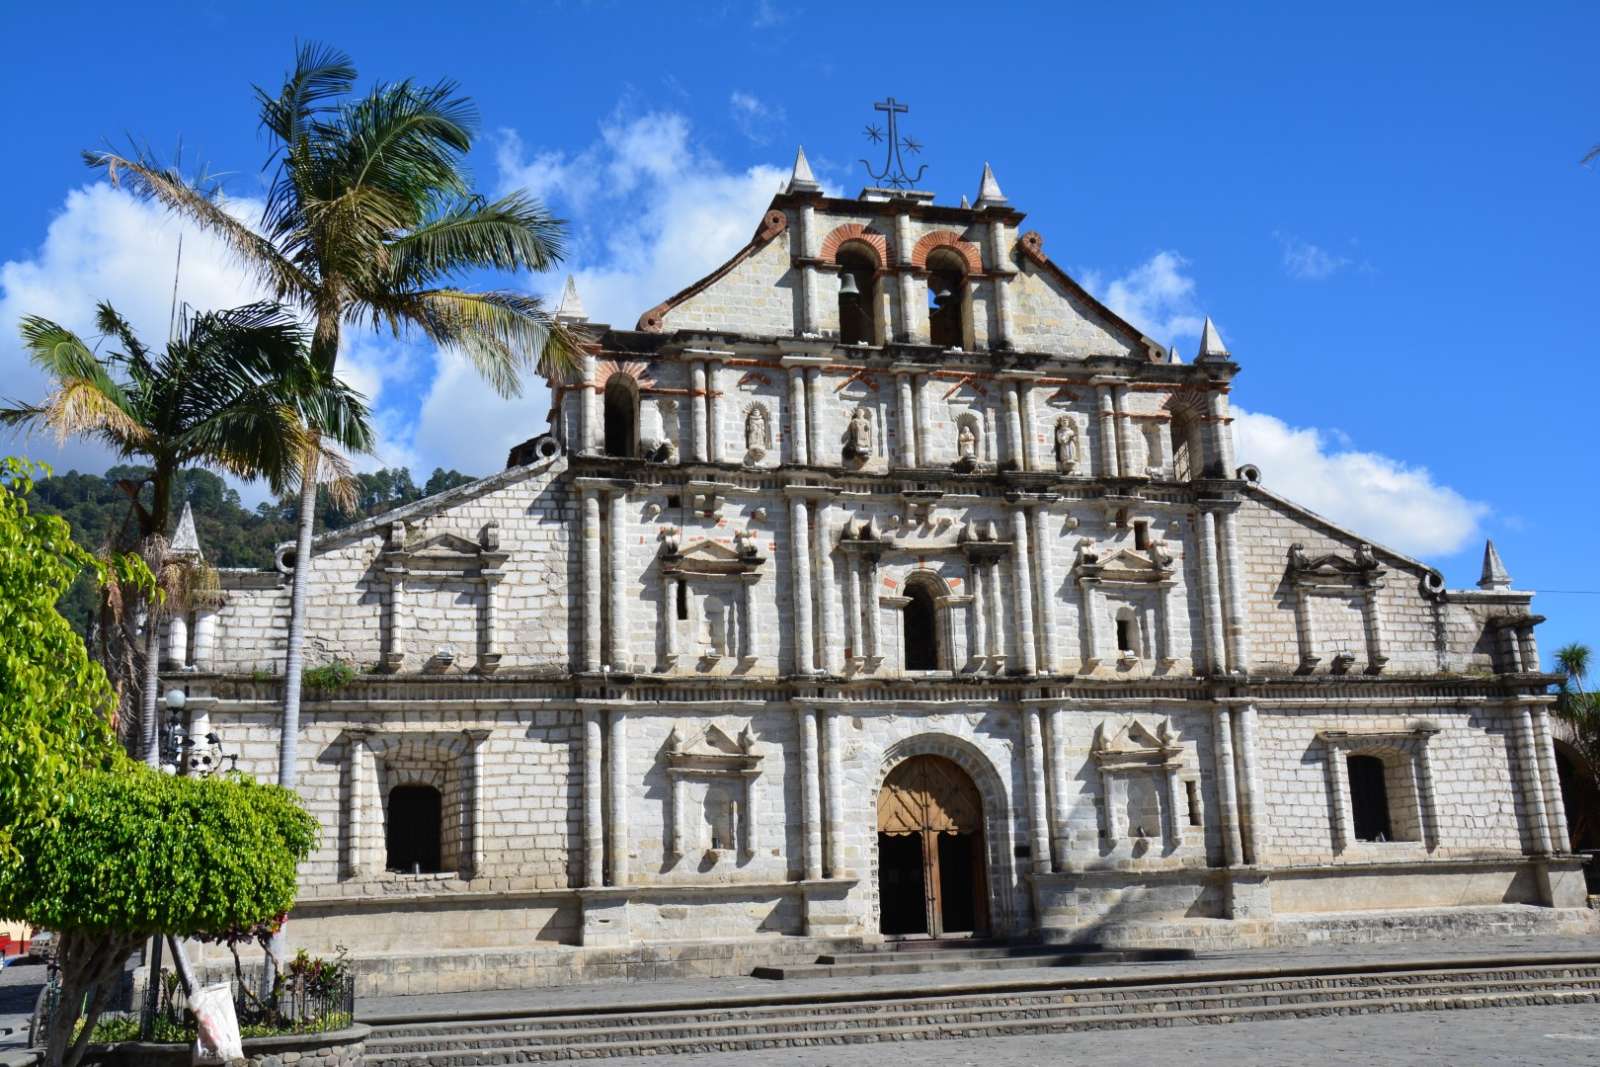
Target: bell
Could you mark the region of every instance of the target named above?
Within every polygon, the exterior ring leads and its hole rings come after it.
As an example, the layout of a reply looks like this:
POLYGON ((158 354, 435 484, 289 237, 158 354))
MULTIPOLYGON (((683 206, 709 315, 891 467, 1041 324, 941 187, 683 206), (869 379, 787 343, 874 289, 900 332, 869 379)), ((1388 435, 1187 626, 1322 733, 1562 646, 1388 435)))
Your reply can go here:
POLYGON ((845 273, 842 278, 839 292, 842 295, 850 295, 854 296, 859 295, 860 291, 857 285, 854 275, 849 273, 845 273))

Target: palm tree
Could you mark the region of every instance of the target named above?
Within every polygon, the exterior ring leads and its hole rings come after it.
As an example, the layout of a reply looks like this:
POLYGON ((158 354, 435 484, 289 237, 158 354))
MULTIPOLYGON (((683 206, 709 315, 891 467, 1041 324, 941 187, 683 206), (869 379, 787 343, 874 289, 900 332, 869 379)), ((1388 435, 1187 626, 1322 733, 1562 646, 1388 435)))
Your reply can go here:
MULTIPOLYGON (((336 50, 308 44, 299 48, 294 66, 276 93, 256 87, 262 126, 274 147, 267 163, 276 166, 258 231, 235 218, 219 201, 219 188, 205 179, 192 181, 149 160, 101 152, 86 153, 86 162, 219 236, 277 298, 300 306, 314 322, 310 360, 320 375, 334 374, 342 329, 361 324, 420 334, 438 345, 464 353, 499 393, 515 395, 523 370, 533 368, 548 378, 569 375, 578 361, 578 340, 551 317, 536 297, 507 290, 472 291, 459 284, 466 275, 482 269, 546 271, 563 255, 564 224, 523 192, 490 201, 473 192, 463 165, 476 127, 476 111, 451 82, 378 84, 363 97, 351 97, 356 73, 349 58, 336 50)), ((314 453, 308 453, 301 498, 285 671, 279 783, 292 788, 295 776, 307 581, 315 505, 314 453)))
POLYGON ((293 313, 274 303, 259 303, 224 311, 186 314, 172 340, 159 352, 149 349, 112 305, 102 302, 97 308, 96 325, 114 350, 102 355, 69 329, 41 317, 25 317, 20 330, 31 359, 51 380, 50 394, 40 403, 0 406, 0 426, 48 428, 60 437, 87 436, 107 444, 119 457, 142 459, 152 470, 142 482, 122 484, 130 499, 136 546, 159 579, 157 595, 146 599, 139 747, 145 762, 158 763, 157 722, 159 619, 163 603, 182 607, 207 584, 204 572, 170 559, 163 539, 171 517, 173 476, 186 465, 206 465, 248 479, 264 475, 278 489, 290 489, 306 468, 305 455, 329 438, 345 448, 367 449, 372 438, 361 396, 309 369, 307 330, 293 313), (316 382, 315 394, 307 397, 308 381, 316 382))

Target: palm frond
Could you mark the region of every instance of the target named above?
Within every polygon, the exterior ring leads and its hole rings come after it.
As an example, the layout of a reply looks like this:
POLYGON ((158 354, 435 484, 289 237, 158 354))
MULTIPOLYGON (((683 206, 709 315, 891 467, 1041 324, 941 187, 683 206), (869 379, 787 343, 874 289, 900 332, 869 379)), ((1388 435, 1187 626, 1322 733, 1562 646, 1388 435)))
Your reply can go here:
POLYGON ((539 299, 528 294, 501 291, 471 292, 455 289, 431 289, 383 298, 381 293, 366 296, 376 324, 386 323, 396 330, 414 326, 437 345, 458 350, 472 362, 482 376, 503 396, 519 395, 521 372, 530 368, 547 377, 566 377, 578 366, 580 350, 576 337, 547 313, 539 299))
POLYGON ((42 406, 44 410, 43 422, 55 432, 59 445, 71 436, 88 435, 98 436, 112 444, 125 454, 138 451, 148 451, 157 443, 156 435, 108 394, 100 382, 87 378, 72 378, 61 382, 47 396, 42 406))
POLYGON ((393 276, 402 286, 421 287, 466 271, 489 267, 505 270, 549 271, 565 256, 565 221, 552 216, 540 203, 520 192, 490 203, 473 198, 457 201, 415 230, 395 240, 390 247, 393 276))
POLYGON ((357 73, 349 56, 336 48, 305 42, 298 45, 295 64, 275 97, 259 86, 253 87, 260 106, 261 125, 283 145, 292 145, 302 138, 307 122, 320 112, 323 102, 349 92, 357 73))
POLYGON ((282 255, 272 243, 227 212, 217 200, 217 190, 205 190, 172 169, 162 169, 143 159, 131 159, 109 152, 85 152, 85 161, 92 168, 104 170, 114 186, 125 183, 138 194, 161 203, 171 211, 219 237, 247 270, 269 288, 277 298, 304 302, 313 287, 312 279, 282 255))
POLYGON ((103 335, 115 338, 123 347, 125 357, 131 362, 148 367, 150 360, 149 351, 133 330, 130 323, 107 301, 101 301, 96 307, 96 325, 103 335))
POLYGON ((425 87, 404 81, 390 85, 379 84, 364 99, 343 109, 339 119, 345 139, 343 171, 350 186, 372 185, 409 196, 415 208, 413 224, 424 218, 429 206, 441 196, 469 196, 460 161, 469 150, 478 116, 469 99, 456 95, 457 85, 448 81, 425 87))

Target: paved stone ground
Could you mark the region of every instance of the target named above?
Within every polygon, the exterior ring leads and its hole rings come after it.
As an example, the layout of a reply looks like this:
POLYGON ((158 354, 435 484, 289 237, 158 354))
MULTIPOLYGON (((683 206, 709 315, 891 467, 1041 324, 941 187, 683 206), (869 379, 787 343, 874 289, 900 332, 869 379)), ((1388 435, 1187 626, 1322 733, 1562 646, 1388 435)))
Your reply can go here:
POLYGON ((29 1022, 36 999, 45 979, 46 969, 42 964, 12 962, 0 971, 0 1050, 19 1047, 25 1042, 26 1036, 22 1028, 29 1022))
POLYGON ((1335 945, 1279 950, 1245 950, 1227 953, 1206 953, 1192 961, 943 973, 863 978, 825 978, 772 981, 746 977, 715 979, 673 979, 623 984, 580 985, 553 988, 358 998, 357 1018, 403 1014, 499 1011, 530 1009, 570 1008, 576 1011, 595 1005, 714 1000, 727 997, 770 996, 799 993, 864 992, 1014 982, 1122 975, 1176 975, 1254 967, 1309 967, 1561 952, 1600 952, 1600 937, 1508 938, 1465 941, 1429 941, 1381 945, 1335 945))
MULTIPOLYGON (((1283 1067, 1287 1065, 1360 1065, 1364 1067, 1564 1067, 1600 1064, 1600 1013, 1591 1005, 1577 1005, 1319 1018, 1206 1026, 961 1040, 883 1043, 838 1049, 778 1049, 693 1057, 694 1067, 843 1067, 869 1063, 876 1067, 1001 1067, 1017 1063, 1034 1067, 1083 1067, 1148 1067, 1152 1064, 1224 1064, 1228 1067, 1283 1067)), ((608 1065, 670 1067, 668 1057, 608 1059, 608 1065)))

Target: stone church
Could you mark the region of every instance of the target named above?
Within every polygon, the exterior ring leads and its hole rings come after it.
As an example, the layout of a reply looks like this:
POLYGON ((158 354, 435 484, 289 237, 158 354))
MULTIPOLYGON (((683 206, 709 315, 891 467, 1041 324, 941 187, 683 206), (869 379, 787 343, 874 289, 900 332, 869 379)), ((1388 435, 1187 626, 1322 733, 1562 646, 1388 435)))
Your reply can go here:
POLYGON ((353 666, 355 681, 307 694, 300 745, 299 787, 323 829, 287 930, 294 946, 351 949, 371 991, 421 992, 637 975, 746 973, 754 963, 801 959, 839 941, 962 936, 1214 947, 1584 926, 1582 861, 1571 853, 1533 614, 1490 545, 1477 589, 1447 589, 1438 571, 1291 503, 1234 458, 1228 399, 1240 368, 1210 321, 1189 361, 1108 310, 1060 267, 985 166, 975 201, 952 206, 921 190, 868 188, 853 200, 825 195, 802 156, 745 245, 713 272, 621 328, 588 321, 570 282, 559 314, 591 340, 577 380, 553 384, 550 423, 487 478, 318 538, 310 560, 281 549, 274 569, 224 572, 225 604, 171 626, 166 685, 184 688, 195 733, 219 732, 249 774, 273 780, 290 571, 310 567, 309 660, 353 666))

